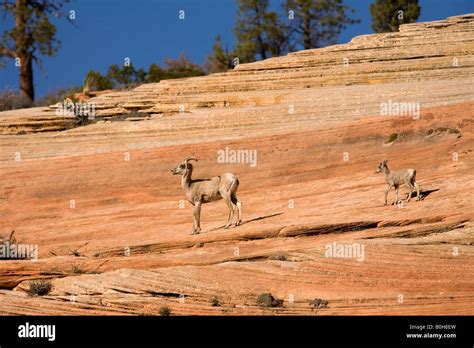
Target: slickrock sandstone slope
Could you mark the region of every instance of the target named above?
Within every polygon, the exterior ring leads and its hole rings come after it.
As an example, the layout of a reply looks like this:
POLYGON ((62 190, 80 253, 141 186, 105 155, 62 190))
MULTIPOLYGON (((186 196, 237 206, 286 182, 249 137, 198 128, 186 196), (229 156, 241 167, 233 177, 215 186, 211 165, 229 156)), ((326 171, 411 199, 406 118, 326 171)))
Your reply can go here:
MULTIPOLYGON (((71 117, 56 116, 54 107, 0 112, 0 176, 0 233, 7 235, 14 228, 18 242, 39 245, 39 260, 0 260, 0 314, 106 314, 157 315, 164 304, 176 315, 207 315, 474 314, 474 229, 473 218, 474 14, 434 22, 402 25, 399 33, 360 36, 345 44, 305 51, 242 66, 227 73, 143 85, 131 91, 116 91, 89 99, 97 105, 99 122, 71 129, 71 117), (194 177, 214 176, 227 171, 236 173, 240 180, 239 197, 243 201, 244 225, 224 231, 227 212, 224 201, 203 205, 201 235, 191 236, 192 210, 188 202, 181 208, 182 193, 179 179, 168 171, 192 152, 198 157, 194 177), (388 157, 390 169, 416 168, 423 199, 398 206, 383 206, 384 178, 374 172, 378 162, 388 157), (217 150, 257 150, 257 165, 217 162, 217 150), (420 115, 380 115, 381 103, 420 103, 420 115), (326 257, 327 247, 335 244, 364 246, 363 258, 326 257), (30 279, 50 278, 54 287, 49 295, 40 298, 27 295, 30 279), (258 294, 269 292, 284 302, 282 307, 267 308, 257 305, 258 294), (150 115, 141 121, 112 121, 113 116, 136 111, 150 115), (328 300, 328 308, 315 308, 309 303, 316 298, 328 300), (222 305, 212 306, 213 297, 217 297, 222 305)), ((405 198, 406 187, 399 194, 405 198)))

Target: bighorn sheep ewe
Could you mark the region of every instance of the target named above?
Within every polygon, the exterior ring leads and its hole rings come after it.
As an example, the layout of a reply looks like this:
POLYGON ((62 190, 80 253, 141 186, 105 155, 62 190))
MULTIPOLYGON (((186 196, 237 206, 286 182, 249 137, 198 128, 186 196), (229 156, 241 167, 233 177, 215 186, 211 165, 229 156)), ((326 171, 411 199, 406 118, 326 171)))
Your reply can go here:
POLYGON ((395 172, 390 171, 387 165, 387 159, 384 159, 382 163, 380 163, 376 170, 376 174, 382 172, 388 185, 387 189, 385 190, 384 203, 387 206, 387 195, 390 189, 393 187, 395 188, 396 198, 395 205, 398 201, 398 194, 399 186, 406 184, 410 191, 408 197, 408 202, 410 201, 413 190, 416 189, 417 193, 417 200, 420 200, 420 192, 418 184, 416 182, 416 169, 407 169, 395 172))
POLYGON ((225 173, 220 176, 207 179, 192 179, 193 165, 187 162, 192 160, 199 161, 193 157, 188 157, 171 171, 173 175, 182 175, 181 185, 187 199, 194 207, 194 218, 192 234, 197 234, 201 231, 200 224, 200 213, 202 204, 222 199, 227 203, 229 210, 229 216, 227 224, 224 228, 228 228, 232 224, 235 206, 238 210, 238 219, 235 226, 241 225, 241 204, 236 195, 239 184, 238 178, 233 173, 225 173))

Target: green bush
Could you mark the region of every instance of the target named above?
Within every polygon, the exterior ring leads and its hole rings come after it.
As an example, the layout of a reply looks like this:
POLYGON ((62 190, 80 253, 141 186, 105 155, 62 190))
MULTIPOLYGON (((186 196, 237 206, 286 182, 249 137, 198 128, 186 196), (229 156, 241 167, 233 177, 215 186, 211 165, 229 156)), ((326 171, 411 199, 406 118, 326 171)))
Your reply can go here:
POLYGON ((398 133, 392 133, 389 138, 389 142, 388 140, 389 143, 393 142, 398 139, 398 135, 399 137, 398 133))

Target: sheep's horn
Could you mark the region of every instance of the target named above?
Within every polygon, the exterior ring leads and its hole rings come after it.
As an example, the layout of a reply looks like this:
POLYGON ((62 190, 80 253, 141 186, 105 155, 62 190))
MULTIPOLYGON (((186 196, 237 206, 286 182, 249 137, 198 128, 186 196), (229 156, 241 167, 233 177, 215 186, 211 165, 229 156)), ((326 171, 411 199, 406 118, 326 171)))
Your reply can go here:
POLYGON ((184 162, 185 162, 186 166, 187 166, 188 161, 194 160, 197 161, 199 160, 193 156, 189 156, 191 157, 186 158, 184 162))
POLYGON ((184 161, 186 168, 188 167, 188 161, 193 160, 198 161, 198 159, 193 156, 189 156, 191 157, 186 158, 184 161))

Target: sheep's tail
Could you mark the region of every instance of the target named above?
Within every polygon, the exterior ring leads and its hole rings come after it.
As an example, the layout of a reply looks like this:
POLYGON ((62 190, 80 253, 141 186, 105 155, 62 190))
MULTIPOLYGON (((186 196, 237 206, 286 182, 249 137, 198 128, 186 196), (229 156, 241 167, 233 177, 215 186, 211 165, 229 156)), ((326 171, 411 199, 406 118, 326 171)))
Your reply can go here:
POLYGON ((239 181, 237 177, 234 177, 230 185, 230 187, 229 189, 231 194, 230 196, 232 203, 236 205, 239 201, 236 195, 236 191, 237 191, 239 185, 239 181))
POLYGON ((233 179, 231 182, 230 187, 229 185, 229 189, 231 192, 235 192, 237 189, 239 185, 239 181, 237 177, 235 175, 233 179))

